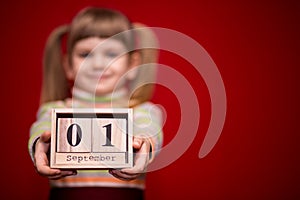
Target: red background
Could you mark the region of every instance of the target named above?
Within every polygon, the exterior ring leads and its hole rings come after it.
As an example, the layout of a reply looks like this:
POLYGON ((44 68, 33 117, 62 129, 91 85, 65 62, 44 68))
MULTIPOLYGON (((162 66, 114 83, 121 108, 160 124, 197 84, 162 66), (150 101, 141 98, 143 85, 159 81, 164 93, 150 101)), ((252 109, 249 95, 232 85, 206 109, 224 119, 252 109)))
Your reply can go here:
MULTIPOLYGON (((198 153, 209 122, 210 111, 209 97, 201 76, 196 74, 194 69, 184 59, 167 52, 161 52, 160 63, 168 65, 180 71, 189 80, 197 94, 201 111, 201 119, 199 131, 193 143, 179 159, 164 169, 149 173, 146 194, 147 199, 179 199, 197 197, 197 199, 295 199, 300 198, 299 147, 300 141, 298 121, 299 121, 299 82, 299 35, 300 5, 298 1, 190 1, 124 1, 120 0, 100 1, 85 1, 50 1, 46 4, 42 1, 4 1, 0 2, 1 42, 1 122, 2 130, 0 164, 1 180, 0 199, 45 199, 48 194, 47 178, 39 177, 35 172, 27 152, 28 131, 37 111, 41 81, 41 66, 43 49, 47 36, 54 27, 69 22, 76 12, 83 7, 90 5, 104 6, 121 10, 134 21, 142 22, 150 26, 162 27, 179 31, 193 38, 207 50, 217 65, 223 78, 227 94, 228 106, 226 121, 222 135, 212 152, 203 159, 198 159, 198 153)), ((167 122, 164 128, 166 144, 172 140, 178 127, 180 110, 173 94, 165 88, 159 86, 152 101, 162 104, 168 112, 167 122)))

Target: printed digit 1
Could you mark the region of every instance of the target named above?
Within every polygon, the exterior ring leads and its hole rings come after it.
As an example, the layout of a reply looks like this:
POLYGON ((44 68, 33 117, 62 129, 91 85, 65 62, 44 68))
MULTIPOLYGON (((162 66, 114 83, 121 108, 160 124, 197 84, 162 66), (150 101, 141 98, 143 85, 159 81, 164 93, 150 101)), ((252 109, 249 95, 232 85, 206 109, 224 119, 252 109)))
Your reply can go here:
POLYGON ((111 144, 111 132, 112 124, 108 124, 108 125, 103 126, 103 128, 106 128, 106 144, 104 145, 101 146, 115 146, 111 144))
POLYGON ((77 146, 81 141, 82 137, 82 132, 81 127, 77 124, 71 124, 68 129, 67 132, 67 140, 69 144, 73 147, 77 146), (73 137, 74 133, 75 131, 75 135, 76 139, 75 144, 73 144, 73 137))

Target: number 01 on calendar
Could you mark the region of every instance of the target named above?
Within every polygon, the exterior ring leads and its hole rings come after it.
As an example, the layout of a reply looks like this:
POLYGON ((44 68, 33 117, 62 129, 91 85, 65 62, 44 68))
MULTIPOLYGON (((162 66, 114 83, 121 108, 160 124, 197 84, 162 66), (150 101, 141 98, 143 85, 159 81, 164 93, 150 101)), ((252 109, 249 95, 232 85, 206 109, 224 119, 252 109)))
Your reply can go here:
POLYGON ((50 167, 54 168, 69 169, 67 168, 80 169, 96 169, 119 168, 127 168, 133 166, 132 129, 133 129, 132 114, 132 109, 53 109, 52 112, 51 149, 50 154, 50 167))

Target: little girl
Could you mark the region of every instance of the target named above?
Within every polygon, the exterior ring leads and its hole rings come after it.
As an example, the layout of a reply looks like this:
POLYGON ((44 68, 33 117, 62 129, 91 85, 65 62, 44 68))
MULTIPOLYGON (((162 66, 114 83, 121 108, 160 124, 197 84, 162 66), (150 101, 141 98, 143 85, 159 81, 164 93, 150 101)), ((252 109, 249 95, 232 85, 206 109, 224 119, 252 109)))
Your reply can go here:
POLYGON ((153 91, 153 87, 150 83, 154 81, 154 66, 150 63, 155 63, 157 57, 156 50, 137 47, 137 41, 141 46, 145 42, 155 42, 152 32, 139 29, 133 29, 133 24, 122 14, 116 11, 97 8, 86 8, 77 14, 70 25, 58 27, 49 37, 46 46, 44 56, 44 74, 41 98, 41 104, 37 116, 37 120, 30 129, 29 150, 38 174, 49 178, 51 187, 49 199, 143 199, 143 191, 145 187, 145 173, 147 165, 153 160, 162 143, 162 133, 161 128, 162 118, 160 109, 149 101, 153 91), (70 108, 72 107, 92 108, 123 107, 132 107, 134 112, 133 147, 136 154, 133 168, 127 169, 93 170, 63 170, 50 168, 48 156, 50 144, 51 108, 70 108), (62 44, 65 37, 67 41, 65 51, 62 44))

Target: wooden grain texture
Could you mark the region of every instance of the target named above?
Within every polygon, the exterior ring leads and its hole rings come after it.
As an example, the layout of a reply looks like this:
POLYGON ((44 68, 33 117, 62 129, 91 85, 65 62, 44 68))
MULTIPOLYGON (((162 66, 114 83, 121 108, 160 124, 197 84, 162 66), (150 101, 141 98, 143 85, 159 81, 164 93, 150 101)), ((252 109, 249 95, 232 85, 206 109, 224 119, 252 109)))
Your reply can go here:
POLYGON ((94 109, 90 110, 84 109, 54 109, 52 115, 52 125, 50 167, 68 169, 68 168, 83 169, 125 168, 133 166, 132 132, 132 109, 94 109))

